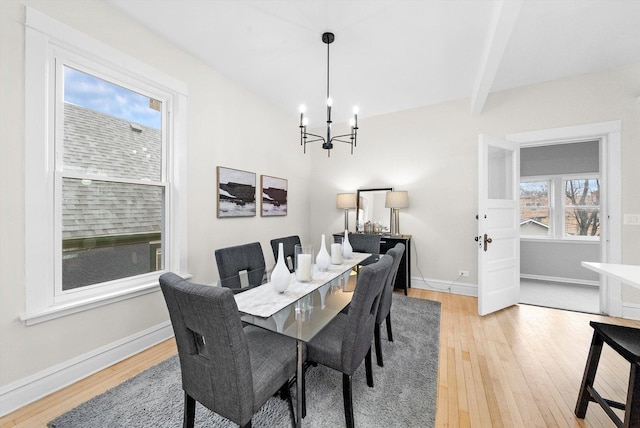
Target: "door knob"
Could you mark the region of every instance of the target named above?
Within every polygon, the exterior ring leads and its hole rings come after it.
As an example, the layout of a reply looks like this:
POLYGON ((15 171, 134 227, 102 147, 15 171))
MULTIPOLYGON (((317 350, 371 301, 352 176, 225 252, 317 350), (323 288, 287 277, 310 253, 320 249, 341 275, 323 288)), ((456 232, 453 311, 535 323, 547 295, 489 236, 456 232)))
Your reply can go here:
POLYGON ((492 243, 492 239, 486 234, 484 234, 484 241, 483 239, 484 245, 484 250, 486 253, 488 244, 492 243))

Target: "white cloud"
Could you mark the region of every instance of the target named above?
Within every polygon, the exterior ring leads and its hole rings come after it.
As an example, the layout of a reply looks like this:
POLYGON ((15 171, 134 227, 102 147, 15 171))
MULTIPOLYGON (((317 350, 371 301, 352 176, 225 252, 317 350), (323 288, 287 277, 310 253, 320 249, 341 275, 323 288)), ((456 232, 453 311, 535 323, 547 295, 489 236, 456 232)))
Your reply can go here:
POLYGON ((160 128, 161 122, 161 113, 149 107, 149 98, 143 95, 71 68, 65 66, 65 101, 137 123, 156 128, 160 128))

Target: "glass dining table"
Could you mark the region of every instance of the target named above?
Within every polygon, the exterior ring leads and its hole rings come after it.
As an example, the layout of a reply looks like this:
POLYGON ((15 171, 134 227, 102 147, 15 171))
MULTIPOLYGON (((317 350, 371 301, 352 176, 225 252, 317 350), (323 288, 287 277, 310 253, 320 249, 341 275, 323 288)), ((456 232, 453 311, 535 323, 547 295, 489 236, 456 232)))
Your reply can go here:
POLYGON ((327 271, 320 271, 315 264, 312 269, 312 280, 308 282, 298 282, 292 272, 288 290, 281 294, 275 291, 270 281, 234 295, 243 322, 263 328, 296 339, 297 343, 297 363, 296 426, 300 427, 302 423, 302 414, 303 368, 304 358, 303 353, 304 343, 309 341, 351 302, 353 287, 349 279, 355 265, 371 263, 378 259, 379 255, 354 252, 351 258, 343 260, 343 264, 331 264, 327 271))

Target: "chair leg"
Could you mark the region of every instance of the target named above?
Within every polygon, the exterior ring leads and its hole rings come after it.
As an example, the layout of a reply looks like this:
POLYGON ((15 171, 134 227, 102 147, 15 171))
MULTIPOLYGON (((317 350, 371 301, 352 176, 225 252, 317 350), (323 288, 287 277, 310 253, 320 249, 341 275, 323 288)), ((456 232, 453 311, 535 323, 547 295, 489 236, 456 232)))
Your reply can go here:
POLYGON ((239 428, 251 428, 252 425, 251 420, 241 427, 239 428))
POLYGON ((393 342, 392 328, 391 325, 391 317, 390 313, 389 313, 386 318, 386 325, 388 337, 389 342, 393 342))
POLYGON ((302 408, 301 417, 304 418, 306 417, 306 369, 307 368, 303 369, 302 386, 302 393, 301 391, 302 399, 302 408))
POLYGON ((591 396, 589 389, 593 387, 593 385, 599 361, 603 346, 603 340, 598 333, 594 331, 589 353, 576 405, 574 414, 579 418, 584 419, 591 396))
POLYGON ((367 384, 369 387, 373 387, 374 385, 372 367, 372 362, 371 349, 370 347, 365 357, 365 366, 366 372, 367 384))
POLYGON ((635 427, 640 426, 640 364, 636 363, 632 363, 631 366, 629 384, 625 409, 625 416, 624 427, 635 427))
POLYGON ((374 338, 376 354, 377 365, 381 367, 383 367, 383 359, 380 332, 380 325, 376 323, 374 329, 374 338))
POLYGON ((183 428, 193 428, 195 419, 195 406, 196 402, 195 399, 190 396, 185 392, 184 397, 184 409, 183 428))
POLYGON ((346 426, 348 428, 354 428, 354 419, 352 397, 352 377, 349 375, 343 373, 343 396, 345 416, 346 426))
POLYGON ((290 388, 289 382, 288 381, 281 387, 280 392, 281 397, 287 401, 290 412, 292 427, 295 427, 296 423, 294 410, 291 392, 289 388, 290 388))

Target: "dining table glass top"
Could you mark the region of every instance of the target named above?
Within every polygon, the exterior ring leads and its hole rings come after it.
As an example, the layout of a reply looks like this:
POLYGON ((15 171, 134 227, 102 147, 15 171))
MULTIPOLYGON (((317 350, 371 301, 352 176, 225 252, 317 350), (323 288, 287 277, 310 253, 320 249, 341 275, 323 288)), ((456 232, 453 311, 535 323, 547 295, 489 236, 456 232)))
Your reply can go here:
POLYGON ((355 280, 351 275, 355 266, 379 256, 354 252, 351 258, 343 260, 342 264, 337 265, 331 264, 327 271, 320 271, 315 264, 312 269, 312 280, 308 282, 298 282, 293 272, 287 291, 281 294, 277 292, 269 281, 263 284, 234 295, 242 320, 246 323, 258 326, 305 342, 310 340, 350 303, 353 293, 353 285, 355 280))

